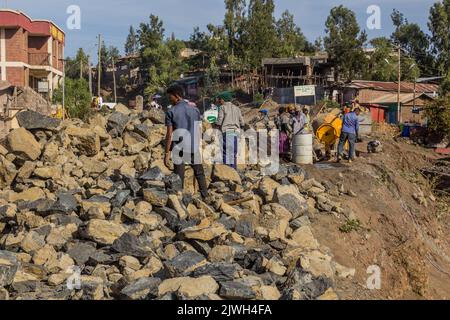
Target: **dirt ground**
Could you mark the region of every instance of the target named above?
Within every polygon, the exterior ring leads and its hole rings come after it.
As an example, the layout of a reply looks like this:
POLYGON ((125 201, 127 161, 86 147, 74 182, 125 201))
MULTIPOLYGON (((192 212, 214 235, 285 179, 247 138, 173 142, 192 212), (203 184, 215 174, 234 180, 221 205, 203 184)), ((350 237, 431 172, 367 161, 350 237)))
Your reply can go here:
POLYGON ((358 230, 348 233, 341 232, 339 228, 346 223, 346 218, 329 215, 316 215, 313 224, 315 234, 320 243, 330 248, 338 262, 345 266, 357 269, 355 279, 337 282, 338 293, 341 299, 450 299, 450 226, 449 197, 433 196, 431 183, 421 175, 419 170, 432 164, 439 157, 434 152, 408 143, 387 138, 382 140, 385 152, 378 154, 368 154, 366 148, 367 143, 362 143, 357 146, 361 156, 352 164, 320 163, 306 169, 312 177, 322 182, 342 183, 345 189, 353 191, 357 196, 338 196, 335 200, 352 209, 355 215, 352 219, 361 221, 361 226, 358 230), (368 267, 374 265, 379 266, 381 270, 381 290, 367 290, 368 267), (412 196, 421 191, 427 202, 421 205, 412 196))

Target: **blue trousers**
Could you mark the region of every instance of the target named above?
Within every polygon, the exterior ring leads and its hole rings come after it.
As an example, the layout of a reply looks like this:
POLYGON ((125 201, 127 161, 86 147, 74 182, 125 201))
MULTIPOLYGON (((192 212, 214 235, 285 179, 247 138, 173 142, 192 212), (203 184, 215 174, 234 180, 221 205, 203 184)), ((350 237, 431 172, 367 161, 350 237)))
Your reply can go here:
POLYGON ((348 141, 349 145, 349 159, 353 161, 355 154, 355 147, 357 138, 356 134, 342 132, 340 138, 338 148, 338 157, 341 158, 343 154, 344 150, 345 143, 348 141))
POLYGON ((224 133, 223 136, 223 163, 235 169, 237 169, 237 163, 238 143, 238 138, 236 134, 232 133, 224 133))

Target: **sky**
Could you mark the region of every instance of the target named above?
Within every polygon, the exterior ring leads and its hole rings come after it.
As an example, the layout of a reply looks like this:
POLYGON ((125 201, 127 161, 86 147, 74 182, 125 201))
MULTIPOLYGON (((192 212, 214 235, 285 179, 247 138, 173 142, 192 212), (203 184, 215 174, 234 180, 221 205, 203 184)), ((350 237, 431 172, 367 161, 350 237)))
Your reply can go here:
MULTIPOLYGON (((122 51, 131 24, 137 28, 141 22, 148 22, 150 14, 157 14, 164 22, 167 36, 174 32, 177 38, 188 39, 194 27, 198 26, 205 31, 207 23, 222 24, 225 10, 223 0, 0 0, 0 7, 19 10, 24 12, 34 19, 45 19, 52 20, 66 32, 66 56, 73 56, 78 48, 82 47, 90 56, 95 56, 97 35, 101 34, 107 46, 114 45, 122 51), (72 5, 77 5, 80 9, 81 29, 68 30, 67 22, 69 15, 66 9, 72 5)), ((324 23, 332 7, 342 4, 355 12, 361 29, 366 29, 369 39, 381 36, 389 36, 394 30, 389 16, 394 8, 400 10, 410 22, 418 23, 422 29, 428 32, 427 23, 430 8, 437 0, 275 0, 277 19, 287 8, 295 17, 295 21, 301 28, 306 37, 312 42, 317 38, 324 35, 324 23), (366 12, 370 5, 376 5, 380 8, 381 16, 381 30, 367 30, 366 22, 370 15, 366 12)))

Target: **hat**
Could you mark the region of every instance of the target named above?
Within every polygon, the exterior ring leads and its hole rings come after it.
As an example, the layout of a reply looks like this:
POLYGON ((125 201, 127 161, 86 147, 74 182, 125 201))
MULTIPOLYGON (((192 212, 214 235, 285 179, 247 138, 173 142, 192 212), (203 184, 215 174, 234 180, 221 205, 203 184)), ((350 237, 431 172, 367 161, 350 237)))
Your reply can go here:
POLYGON ((226 102, 231 102, 233 98, 233 94, 229 91, 225 91, 223 92, 219 94, 218 94, 217 98, 225 101, 226 102))

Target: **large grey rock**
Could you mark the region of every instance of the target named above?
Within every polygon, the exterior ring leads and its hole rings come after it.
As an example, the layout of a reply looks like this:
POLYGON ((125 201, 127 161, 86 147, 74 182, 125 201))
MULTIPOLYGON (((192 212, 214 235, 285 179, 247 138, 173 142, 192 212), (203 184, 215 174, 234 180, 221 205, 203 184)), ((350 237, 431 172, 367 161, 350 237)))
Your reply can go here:
POLYGON ((95 254, 96 250, 96 248, 91 244, 80 242, 81 243, 69 244, 68 247, 67 254, 80 266, 84 265, 88 261, 91 256, 95 254))
POLYGON ((158 296, 158 287, 161 283, 161 280, 158 278, 142 278, 129 285, 122 289, 120 293, 121 297, 128 300, 141 300, 149 298, 154 298, 158 296))
POLYGON ((162 181, 164 178, 165 177, 163 173, 159 167, 153 167, 138 178, 141 180, 148 181, 146 180, 155 181, 162 181))
POLYGON ((191 275, 196 278, 203 276, 207 276, 208 275, 214 278, 217 282, 233 281, 238 275, 239 266, 235 264, 223 263, 215 263, 211 264, 208 264, 197 269, 191 275))
POLYGON ((129 121, 129 117, 119 112, 114 112, 108 119, 108 129, 111 130, 116 130, 116 132, 120 135, 122 134, 126 127, 129 121))
POLYGON ((141 239, 130 233, 124 233, 121 237, 114 241, 112 247, 115 251, 124 255, 132 256, 137 257, 149 257, 152 253, 151 249, 147 248, 141 239))
POLYGON ((15 275, 19 267, 19 263, 16 257, 13 253, 6 251, 0 251, 0 288, 11 285, 13 281, 15 275))
POLYGON ((33 111, 27 110, 17 114, 16 119, 18 120, 19 126, 24 128, 28 130, 41 129, 49 130, 57 128, 60 124, 60 120, 46 116, 40 113, 33 111))
POLYGON ((189 274, 207 263, 207 261, 205 257, 199 253, 194 251, 186 251, 176 256, 165 264, 167 268, 172 277, 180 277, 189 275, 189 274))
POLYGON ((245 300, 254 299, 256 296, 255 292, 253 291, 251 287, 243 283, 234 281, 228 281, 230 282, 225 282, 221 283, 221 288, 219 294, 222 297, 227 299, 238 300, 245 300))
POLYGON ((58 195, 58 199, 54 204, 52 207, 52 210, 58 212, 65 213, 69 213, 73 211, 76 211, 78 207, 78 202, 74 195, 69 193, 61 193, 59 194, 58 195))

